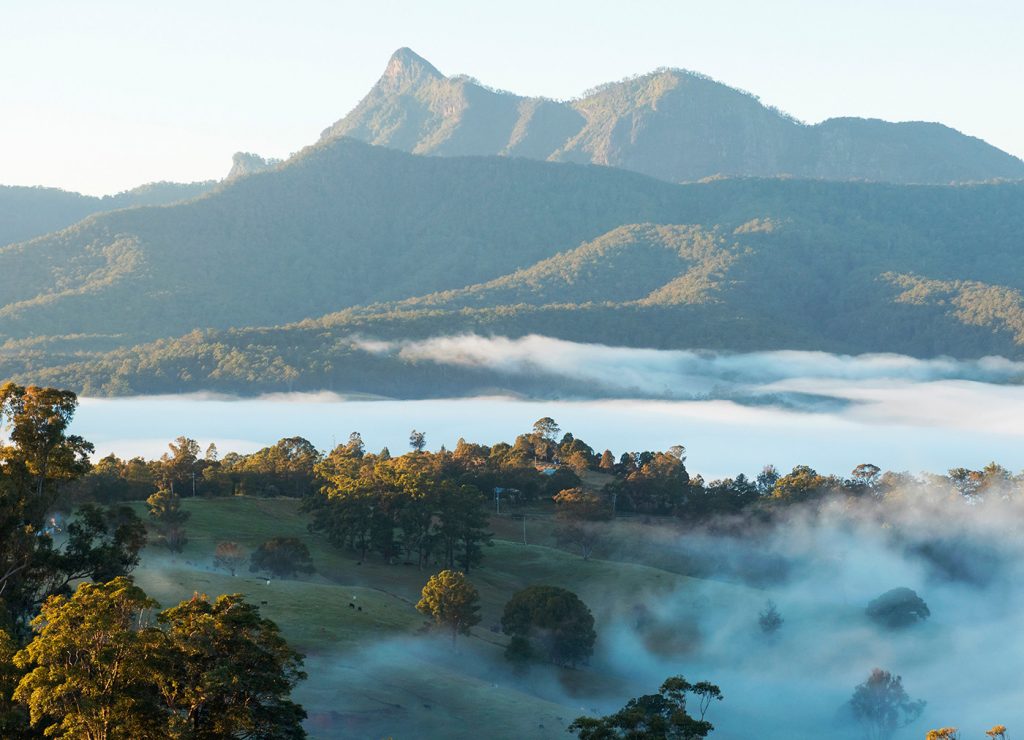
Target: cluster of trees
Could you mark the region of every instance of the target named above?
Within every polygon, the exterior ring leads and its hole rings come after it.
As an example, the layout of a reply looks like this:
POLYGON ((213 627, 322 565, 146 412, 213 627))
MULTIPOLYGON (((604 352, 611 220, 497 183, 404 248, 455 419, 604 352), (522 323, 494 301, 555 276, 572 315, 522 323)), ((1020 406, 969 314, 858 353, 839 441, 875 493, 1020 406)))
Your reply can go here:
POLYGON ((698 523, 724 516, 754 514, 767 517, 786 506, 822 503, 837 498, 853 498, 881 503, 895 502, 912 497, 951 498, 973 504, 988 498, 1004 498, 1024 493, 1024 474, 1014 474, 994 462, 979 470, 952 468, 946 475, 928 474, 917 476, 904 472, 883 472, 877 466, 867 463, 856 466, 847 477, 820 474, 810 466, 797 465, 787 475, 768 464, 753 480, 740 473, 737 477, 706 481, 700 475, 690 477, 685 468, 685 450, 677 446, 666 452, 625 453, 614 465, 598 464, 598 468, 614 475, 616 479, 597 492, 612 510, 674 516, 687 522, 698 523))
MULTIPOLYGON (((151 617, 158 605, 130 581, 147 538, 146 527, 129 507, 85 503, 67 523, 52 516, 63 489, 87 472, 92 445, 67 431, 78 403, 75 393, 9 383, 0 386, 0 428, 5 433, 0 448, 0 738, 32 737, 38 729, 48 736, 97 740, 181 737, 303 738, 303 710, 288 698, 293 685, 302 678, 301 657, 287 646, 275 627, 239 595, 222 596, 212 602, 202 595, 151 617)), ((155 495, 152 507, 164 538, 183 520, 173 498, 155 495)))
MULTIPOLYGON (((501 621, 502 631, 511 637, 505 651, 506 659, 521 665, 534 660, 570 667, 587 662, 593 652, 597 636, 591 611, 572 591, 554 586, 534 585, 516 592, 506 604, 501 621)), ((469 634, 471 627, 479 623, 479 593, 462 571, 444 570, 430 578, 423 589, 416 609, 431 618, 438 627, 449 631, 454 645, 457 634, 469 634)))
POLYGON ((58 522, 52 515, 62 486, 87 471, 92 444, 66 432, 78 403, 75 394, 50 388, 24 387, 9 383, 0 386, 0 426, 6 433, 6 442, 0 444, 0 627, 6 625, 16 639, 23 638, 40 605, 50 596, 68 593, 72 582, 84 578, 107 580, 131 572, 139 562, 139 553, 146 541, 146 527, 129 508, 84 505, 69 522, 58 522), (59 527, 66 533, 58 545, 53 535, 59 527))
POLYGON ((214 566, 224 570, 233 576, 248 561, 249 571, 279 578, 291 578, 300 573, 311 573, 316 572, 308 546, 296 537, 274 537, 260 544, 251 554, 239 542, 225 540, 218 543, 215 548, 213 558, 214 566))
POLYGON ((378 454, 367 453, 360 435, 354 433, 315 465, 315 474, 323 484, 319 491, 305 500, 305 509, 312 515, 311 530, 324 533, 333 544, 358 551, 363 559, 372 551, 390 562, 398 558, 423 566, 436 563, 450 569, 458 567, 467 572, 481 561, 483 549, 490 541, 487 509, 493 495, 496 508, 552 496, 565 486, 577 485, 581 478, 568 466, 560 465, 560 454, 578 462, 584 469, 594 454, 589 447, 567 434, 557 443, 558 426, 549 418, 539 420, 530 433, 518 436, 514 444, 500 443, 490 447, 460 440, 453 451, 426 452, 424 435, 414 430, 410 436, 411 453, 394 458, 386 448, 378 454))
POLYGON ((149 738, 303 738, 304 709, 289 699, 292 688, 303 678, 302 657, 288 646, 273 623, 265 619, 240 594, 222 595, 213 602, 199 594, 151 617, 159 605, 128 579, 121 577, 106 583, 82 583, 71 597, 56 596, 48 600, 33 623, 37 635, 13 657, 13 664, 22 674, 13 692, 13 700, 28 710, 30 724, 48 736, 102 740, 149 738))
POLYGON ((310 530, 324 533, 332 544, 358 551, 364 560, 370 551, 378 553, 389 563, 400 557, 422 566, 436 561, 448 568, 460 567, 466 572, 481 561, 483 547, 490 543, 487 514, 484 507, 488 499, 480 489, 461 474, 461 467, 448 452, 430 453, 418 451, 393 459, 386 450, 376 455, 366 453, 357 434, 347 444, 334 449, 317 467, 317 473, 325 482, 320 492, 306 500, 305 506, 312 516, 310 530))
POLYGON ((302 497, 311 494, 318 485, 314 471, 323 456, 312 443, 301 437, 285 438, 270 446, 247 455, 231 452, 221 457, 215 444, 210 444, 204 452, 196 440, 182 436, 169 443, 167 452, 158 459, 149 460, 139 457, 124 460, 112 454, 97 461, 86 474, 69 487, 68 494, 72 499, 105 502, 113 502, 146 499, 155 489, 164 489, 181 497, 241 495, 282 496, 302 497))
MULTIPOLYGON (((479 563, 488 540, 486 509, 492 504, 500 514, 522 504, 553 502, 557 543, 589 559, 608 531, 607 522, 622 513, 673 517, 689 524, 770 519, 792 505, 816 505, 839 497, 883 504, 915 496, 946 496, 973 503, 989 498, 1009 497, 1024 490, 1024 477, 993 463, 980 470, 955 468, 942 475, 884 472, 868 462, 855 467, 848 476, 826 475, 800 464, 784 475, 769 464, 753 479, 744 475, 708 481, 687 471, 685 447, 675 446, 663 451, 599 452, 546 416, 512 442, 481 445, 460 439, 453 450, 427 451, 425 434, 414 429, 408 438, 412 451, 396 458, 385 448, 375 455, 367 452, 358 433, 325 455, 303 437, 290 437, 249 455, 230 453, 221 457, 213 444, 201 456, 197 441, 179 436, 159 460, 105 458, 90 468, 82 452, 76 476, 65 476, 63 490, 68 500, 108 503, 148 497, 160 542, 177 551, 186 542, 181 497, 243 494, 300 496, 312 518, 311 530, 324 533, 332 543, 358 551, 362 559, 375 552, 385 559, 468 570, 479 563)), ((936 560, 942 553, 922 552, 936 560)))
POLYGON ((575 719, 568 729, 582 740, 616 740, 620 738, 671 738, 679 740, 696 740, 707 737, 715 726, 704 718, 712 703, 724 699, 719 687, 707 681, 692 683, 678 675, 667 678, 656 694, 645 695, 632 699, 621 709, 613 714, 597 718, 583 716, 575 719), (692 716, 688 711, 687 701, 697 701, 697 716, 692 716))

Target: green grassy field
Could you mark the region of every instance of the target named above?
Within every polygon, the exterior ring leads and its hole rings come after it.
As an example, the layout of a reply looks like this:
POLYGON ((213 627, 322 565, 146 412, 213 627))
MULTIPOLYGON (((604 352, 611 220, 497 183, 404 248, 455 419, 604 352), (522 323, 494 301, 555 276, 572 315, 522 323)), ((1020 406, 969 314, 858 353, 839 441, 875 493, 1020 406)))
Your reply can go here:
MULTIPOLYGON (((182 553, 172 554, 155 544, 146 549, 134 578, 165 607, 198 593, 242 593, 278 624, 290 642, 307 655, 308 678, 296 694, 310 714, 309 729, 313 738, 444 737, 565 737, 565 726, 588 709, 572 697, 630 693, 620 680, 596 668, 561 670, 538 665, 527 677, 514 674, 500 655, 506 640, 497 629, 504 604, 516 590, 536 583, 560 586, 574 590, 594 612, 600 642, 602 624, 630 619, 637 609, 651 606, 670 595, 679 603, 690 604, 694 617, 709 600, 753 610, 761 595, 738 586, 695 579, 642 564, 579 557, 551 546, 549 527, 541 520, 528 535, 546 544, 525 545, 512 539, 512 531, 521 538, 521 523, 495 518, 495 545, 486 549, 484 563, 468 575, 481 593, 481 623, 453 651, 447 639, 430 633, 414 605, 432 569, 387 564, 374 555, 360 562, 358 554, 337 549, 307 530, 308 518, 293 499, 236 498, 186 501, 188 542, 182 553), (274 535, 298 537, 309 545, 317 573, 292 580, 266 580, 242 568, 236 577, 213 567, 213 550, 220 540, 235 540, 250 550, 274 535)), ((654 625, 644 639, 660 641, 663 650, 685 652, 686 624, 654 625)), ((135 508, 144 517, 147 508, 140 502, 135 508)))

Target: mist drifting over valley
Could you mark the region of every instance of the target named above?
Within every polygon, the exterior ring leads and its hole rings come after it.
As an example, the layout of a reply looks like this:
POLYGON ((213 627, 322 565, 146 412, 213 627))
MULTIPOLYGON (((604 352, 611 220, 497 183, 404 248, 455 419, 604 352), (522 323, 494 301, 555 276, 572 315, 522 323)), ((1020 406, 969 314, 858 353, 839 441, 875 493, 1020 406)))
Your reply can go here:
MULTIPOLYGON (((899 675, 911 699, 928 702, 919 717, 892 737, 921 737, 928 728, 956 724, 965 737, 978 736, 995 724, 1024 725, 1015 673, 1024 653, 1016 634, 1024 598, 1015 586, 1024 575, 1019 482, 996 483, 981 496, 963 496, 937 475, 956 465, 978 470, 994 460, 1014 471, 1022 466, 1023 364, 998 357, 966 361, 887 355, 844 356, 820 352, 723 353, 648 350, 573 343, 541 336, 519 338, 455 336, 404 342, 363 341, 367 350, 440 365, 482 368, 499 374, 572 379, 580 389, 592 384, 599 398, 537 399, 510 396, 420 400, 369 399, 332 394, 279 394, 246 399, 215 395, 83 400, 75 428, 96 441, 98 453, 148 454, 182 426, 222 449, 249 451, 298 432, 326 450, 356 429, 371 449, 403 449, 410 424, 426 432, 429 448, 454 447, 460 438, 494 444, 546 415, 601 449, 662 449, 684 443, 689 472, 706 480, 804 464, 843 478, 862 461, 911 474, 876 496, 792 505, 763 521, 725 516, 697 526, 629 515, 607 524, 592 559, 571 561, 546 576, 551 583, 577 589, 594 613, 598 638, 590 663, 575 674, 539 665, 516 670, 503 659, 493 634, 499 614, 487 607, 478 636, 455 652, 443 637, 382 636, 342 650, 315 650, 307 662, 319 685, 299 688, 317 737, 477 736, 468 718, 485 707, 518 717, 515 733, 560 738, 576 715, 612 713, 634 695, 653 692, 668 674, 705 679, 721 687, 725 698, 708 709, 717 737, 777 740, 867 737, 848 705, 854 690, 877 667, 899 675), (910 588, 926 602, 931 616, 919 624, 893 630, 872 621, 864 611, 873 599, 894 588, 910 588), (771 599, 784 620, 776 633, 763 634, 757 619, 771 599), (626 581, 606 580, 620 567, 626 581)), ((501 543, 502 556, 530 560, 554 542, 542 518, 529 524, 529 545, 501 543)), ((181 564, 146 558, 146 579, 158 579, 165 566, 180 579, 181 564)), ((373 588, 376 576, 364 566, 345 576, 356 588, 373 588)), ((412 602, 416 593, 399 585, 395 594, 412 602)), ((272 610, 278 596, 271 584, 265 592, 272 610)), ((496 578, 485 564, 478 578, 496 578)))
POLYGON ((1024 729, 1024 135, 1020 78, 1024 9, 1019 3, 588 2, 282 3, 42 3, 5 7, 0 43, 5 108, 0 127, 0 373, 0 740, 227 740, 1021 740, 1024 729))
POLYGON ((652 693, 667 675, 699 676, 720 686, 726 699, 708 711, 720 737, 807 740, 824 737, 854 740, 868 736, 847 705, 855 688, 877 667, 901 676, 910 698, 928 702, 919 718, 892 737, 922 737, 930 727, 957 725, 965 737, 978 736, 998 722, 1013 727, 1024 723, 1015 680, 1022 653, 1017 637, 1021 600, 1015 587, 1021 577, 1020 501, 995 493, 971 506, 934 487, 922 486, 890 493, 899 502, 794 507, 770 526, 733 535, 713 530, 680 529, 663 523, 619 522, 609 530, 597 556, 615 562, 655 563, 666 578, 652 578, 653 569, 640 566, 628 573, 634 584, 602 582, 603 563, 577 561, 571 581, 593 608, 598 636, 595 653, 580 677, 539 666, 518 672, 486 644, 466 645, 454 655, 445 639, 385 639, 344 656, 316 655, 312 664, 337 698, 332 710, 319 717, 327 737, 374 737, 380 734, 473 737, 476 731, 460 722, 469 703, 512 705, 531 697, 531 714, 520 723, 535 737, 563 737, 565 725, 579 714, 611 713, 637 693, 652 693), (925 622, 900 629, 883 628, 864 615, 869 601, 898 586, 911 588, 925 600, 932 615, 925 622), (471 675, 463 705, 443 706, 447 682, 459 671, 471 675), (785 621, 777 632, 766 636, 758 626, 758 615, 771 598, 785 621), (365 707, 377 684, 392 687, 386 719, 365 707), (681 576, 696 572, 702 580, 681 576))
POLYGON ((430 448, 454 447, 460 437, 494 443, 528 427, 537 417, 553 416, 567 429, 586 430, 585 437, 600 449, 666 449, 674 444, 686 444, 693 467, 708 479, 741 473, 754 476, 765 463, 785 469, 807 463, 826 473, 846 474, 854 465, 868 460, 886 469, 939 472, 958 464, 978 469, 994 459, 1014 470, 1024 467, 1023 432, 1018 410, 1024 402, 1024 364, 996 357, 965 361, 946 358, 924 360, 898 355, 843 356, 819 352, 722 353, 650 350, 575 343, 539 336, 520 338, 460 336, 405 342, 360 341, 373 352, 394 354, 432 364, 485 368, 500 377, 528 377, 533 387, 544 388, 546 379, 572 381, 571 392, 554 399, 506 396, 412 400, 371 399, 327 393, 275 394, 252 399, 206 394, 116 399, 83 399, 74 429, 96 443, 98 454, 153 455, 183 429, 205 443, 215 441, 221 449, 252 451, 291 434, 301 434, 324 450, 358 430, 372 448, 403 449, 411 423, 425 432, 430 448))

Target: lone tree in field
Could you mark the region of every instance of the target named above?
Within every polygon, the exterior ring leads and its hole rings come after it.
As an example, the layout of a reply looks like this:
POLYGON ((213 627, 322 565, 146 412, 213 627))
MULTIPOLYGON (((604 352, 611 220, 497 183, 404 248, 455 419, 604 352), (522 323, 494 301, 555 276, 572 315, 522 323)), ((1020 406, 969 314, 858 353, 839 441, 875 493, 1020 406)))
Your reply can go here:
POLYGON ((416 452, 422 452, 426 446, 425 437, 425 433, 413 429, 410 434, 409 441, 410 447, 416 452))
POLYGON ((250 560, 250 572, 266 572, 280 578, 292 577, 299 573, 314 573, 314 568, 308 547, 296 538, 277 537, 269 540, 260 545, 253 553, 250 560))
POLYGON ((865 682, 857 686, 849 703, 854 718, 864 726, 867 740, 886 740, 894 735, 897 730, 910 724, 919 718, 926 704, 923 700, 912 701, 903 687, 901 677, 876 667, 865 682))
POLYGON ((769 599, 764 610, 760 612, 758 621, 760 628, 764 634, 771 635, 778 631, 784 622, 783 618, 779 612, 777 606, 773 600, 769 599))
POLYGON ((431 617, 438 626, 450 630, 453 648, 458 634, 468 635, 472 626, 480 622, 479 609, 479 594, 477 590, 461 571, 443 570, 430 578, 422 590, 420 601, 416 605, 417 610, 431 617))
POLYGON ((517 592, 506 605, 501 622, 503 631, 513 637, 506 649, 506 658, 516 661, 524 661, 538 655, 560 666, 573 666, 587 661, 592 654, 596 636, 593 617, 588 607, 573 593, 565 589, 551 586, 532 586, 517 592))
POLYGON ((573 732, 582 740, 611 740, 619 738, 636 738, 694 740, 706 737, 715 727, 704 718, 712 702, 723 698, 719 687, 708 682, 690 683, 680 675, 666 679, 657 694, 647 695, 632 699, 620 710, 614 714, 598 718, 579 717, 569 726, 568 731, 573 732), (697 718, 687 712, 687 694, 692 695, 698 702, 697 718))
POLYGON ((899 587, 886 592, 870 602, 865 611, 868 617, 883 626, 893 629, 908 627, 926 619, 930 616, 930 611, 924 601, 911 589, 904 587, 899 587))
POLYGON ((183 525, 190 518, 190 513, 182 509, 180 497, 170 489, 160 489, 148 498, 149 516, 155 521, 160 533, 160 541, 173 552, 180 552, 187 543, 187 539, 183 525))
POLYGON ((598 542, 607 531, 604 523, 612 518, 611 508, 595 494, 577 487, 560 491, 553 499, 557 506, 556 515, 557 526, 554 533, 559 545, 577 548, 584 560, 588 560, 598 542))
POLYGON ((214 566, 228 571, 234 577, 238 568, 244 563, 247 558, 246 550, 239 543, 231 541, 223 541, 217 544, 214 555, 214 566))

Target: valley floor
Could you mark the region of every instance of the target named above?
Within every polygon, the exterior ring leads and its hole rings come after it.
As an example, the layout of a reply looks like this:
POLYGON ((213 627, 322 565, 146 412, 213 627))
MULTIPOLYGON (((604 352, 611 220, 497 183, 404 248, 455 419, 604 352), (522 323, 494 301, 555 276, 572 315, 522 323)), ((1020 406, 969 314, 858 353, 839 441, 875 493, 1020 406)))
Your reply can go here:
POLYGON ((241 592, 281 627, 284 636, 306 655, 308 678, 295 693, 309 713, 308 729, 312 738, 481 737, 481 727, 488 737, 565 737, 565 728, 575 717, 620 705, 627 697, 655 689, 635 684, 602 664, 602 628, 627 626, 649 648, 684 661, 696 637, 698 613, 712 602, 755 612, 763 597, 759 592, 727 584, 695 579, 667 570, 631 562, 582 558, 551 546, 550 525, 543 517, 527 520, 528 539, 542 544, 522 544, 521 520, 495 518, 491 525, 497 536, 482 565, 468 574, 480 593, 482 622, 453 649, 447 637, 432 634, 414 607, 424 583, 434 570, 404 564, 388 565, 375 554, 360 562, 358 554, 337 549, 307 530, 308 519, 295 499, 236 498, 186 501, 188 542, 182 553, 172 554, 154 544, 148 547, 134 576, 140 585, 165 606, 198 592, 212 595, 241 592), (516 590, 536 583, 573 589, 594 612, 599 640, 593 664, 573 671, 539 666, 517 674, 501 656, 505 639, 498 627, 503 606, 516 590), (213 567, 213 551, 219 540, 235 540, 250 550, 274 536, 299 537, 309 546, 317 573, 294 580, 266 580, 243 569, 235 577, 213 567), (660 595, 691 605, 693 625, 648 623, 637 616, 655 610, 660 595))

